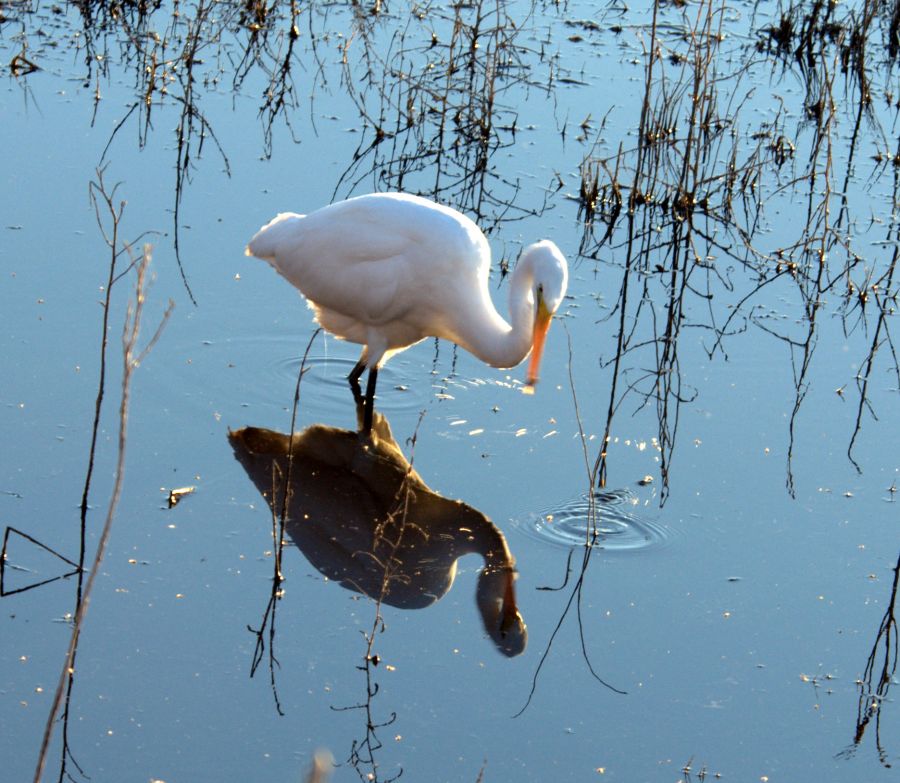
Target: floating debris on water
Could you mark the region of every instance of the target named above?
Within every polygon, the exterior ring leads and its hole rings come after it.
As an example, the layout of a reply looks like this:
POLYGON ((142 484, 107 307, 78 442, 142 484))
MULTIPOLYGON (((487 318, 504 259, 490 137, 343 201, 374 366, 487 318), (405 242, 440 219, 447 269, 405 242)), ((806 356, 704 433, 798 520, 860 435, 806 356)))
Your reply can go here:
POLYGON ((196 488, 195 486, 184 486, 186 487, 177 488, 169 490, 167 503, 169 510, 173 508, 180 502, 182 498, 195 492, 196 488))

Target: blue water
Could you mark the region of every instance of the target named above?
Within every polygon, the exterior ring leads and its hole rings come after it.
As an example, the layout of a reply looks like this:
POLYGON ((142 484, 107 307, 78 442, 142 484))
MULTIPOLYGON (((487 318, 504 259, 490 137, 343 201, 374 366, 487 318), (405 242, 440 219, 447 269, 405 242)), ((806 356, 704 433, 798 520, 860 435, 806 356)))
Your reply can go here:
MULTIPOLYGON (((179 249, 196 307, 181 281, 173 245, 176 100, 156 105, 145 147, 132 117, 107 151, 103 180, 125 204, 119 239, 154 244, 142 339, 148 339, 171 297, 176 306, 160 338, 134 374, 123 494, 82 633, 68 727, 70 752, 90 780, 303 779, 316 748, 328 748, 340 764, 332 779, 425 780, 570 780, 671 781, 685 779, 832 781, 888 779, 899 752, 891 689, 854 750, 863 673, 890 602, 897 555, 897 377, 888 342, 881 346, 869 393, 877 421, 867 411, 853 452, 861 472, 846 458, 858 401, 855 382, 873 335, 874 317, 851 332, 836 315, 842 288, 829 292, 793 440, 793 497, 786 486, 795 367, 788 345, 754 325, 726 340, 727 357, 708 358, 709 330, 685 328, 678 347, 685 392, 665 486, 655 405, 634 394, 617 410, 607 454, 614 514, 582 573, 589 475, 603 438, 618 328, 615 308, 626 251, 620 239, 594 259, 577 257, 579 164, 593 150, 608 156, 635 143, 649 15, 600 13, 588 5, 511 7, 531 70, 499 96, 499 123, 517 123, 490 159, 491 194, 540 213, 516 220, 487 198, 484 220, 496 256, 514 259, 521 245, 549 235, 571 259, 571 291, 551 332, 537 395, 521 394, 524 369, 494 371, 453 346, 426 341, 391 360, 379 378, 379 406, 415 469, 433 490, 477 508, 503 531, 517 563, 517 602, 530 634, 525 654, 509 660, 498 653, 483 630, 474 599, 481 560, 463 557, 451 592, 425 610, 382 608, 326 579, 290 544, 284 549, 284 595, 277 603, 274 676, 281 716, 269 682, 268 657, 250 678, 256 635, 272 591, 271 513, 228 446, 227 430, 249 425, 288 431, 300 358, 315 328, 303 299, 267 266, 242 254, 248 238, 279 210, 306 211, 346 195, 384 188, 378 173, 340 181, 361 140, 372 137, 341 85, 340 48, 356 32, 348 55, 359 86, 367 31, 380 58, 394 34, 405 29, 422 59, 431 51, 403 5, 393 4, 367 28, 344 4, 302 15, 294 137, 278 122, 268 160, 257 113, 263 82, 258 73, 232 96, 229 78, 204 88, 202 108, 228 158, 230 177, 209 138, 181 198, 179 249), (367 732, 367 695, 363 666, 373 626, 375 761, 348 762, 367 732), (175 509, 165 507, 169 489, 196 486, 175 509), (564 536, 540 523, 550 515, 572 525, 564 536), (547 90, 551 61, 567 79, 547 90), (321 71, 310 53, 310 29, 316 33, 321 71), (580 124, 590 113, 592 131, 579 141, 580 124)), ((97 386, 101 307, 110 255, 87 194, 111 132, 135 97, 133 77, 114 46, 96 115, 81 56, 71 51, 77 13, 65 8, 27 20, 29 54, 43 70, 5 81, 0 94, 0 144, 6 152, 0 213, 0 422, 6 446, 0 458, 0 520, 74 559, 78 549, 78 513, 97 386)), ((63 580, 0 600, 0 778, 31 780, 71 628, 74 581, 63 580)), ((353 428, 356 417, 343 379, 359 355, 356 347, 319 335, 301 387, 297 424, 353 428)), ((114 479, 122 321, 133 282, 129 275, 112 292, 109 369, 89 515, 88 554, 94 552, 114 479)), ((883 269, 891 181, 872 178, 867 146, 851 188, 855 240, 871 269, 883 269)), ((775 113, 773 94, 786 95, 798 145, 804 142, 798 81, 763 64, 754 78, 753 110, 775 113)), ((57 574, 62 561, 13 536, 4 577, 15 589, 57 574)), ((793 242, 802 196, 788 193, 770 202, 759 244, 766 253, 793 242)), ((786 278, 758 295, 765 318, 802 338, 806 329, 796 290, 786 278)), ((735 294, 690 300, 695 323, 714 305, 721 324, 748 282, 736 262, 721 261, 735 294)), ((733 30, 721 68, 752 38, 745 3, 726 17, 733 30)), ((4 63, 22 48, 17 23, 0 25, 4 63)), ((627 356, 630 379, 654 370, 652 349, 627 356)), ((447 41, 449 9, 430 9, 426 21, 447 41)), ((59 775, 61 740, 57 726, 45 780, 59 775)), ((437 165, 431 158, 406 181, 428 187, 437 165)), ((681 17, 669 8, 665 40, 676 48, 681 17)), ((504 315, 507 284, 494 274, 492 294, 504 315)), ((229 65, 203 50, 205 74, 229 65)))

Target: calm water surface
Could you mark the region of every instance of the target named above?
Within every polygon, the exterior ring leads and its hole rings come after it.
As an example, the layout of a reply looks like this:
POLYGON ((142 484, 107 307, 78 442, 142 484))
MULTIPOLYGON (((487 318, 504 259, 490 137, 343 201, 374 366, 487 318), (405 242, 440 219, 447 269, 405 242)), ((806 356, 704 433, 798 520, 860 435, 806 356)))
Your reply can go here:
MULTIPOLYGON (((75 577, 23 589, 71 570, 79 550, 79 513, 98 385, 102 305, 111 257, 87 188, 101 176, 114 207, 125 201, 116 241, 154 246, 140 344, 149 340, 170 299, 176 304, 161 336, 134 372, 122 494, 81 634, 66 723, 55 722, 45 780, 304 780, 316 749, 328 748, 336 760, 335 781, 617 780, 836 781, 890 779, 900 751, 896 706, 897 438, 900 426, 894 322, 893 172, 874 159, 894 149, 891 66, 872 73, 875 121, 864 118, 850 161, 856 83, 841 73, 840 48, 823 50, 835 108, 816 126, 817 71, 773 52, 774 3, 713 8, 707 74, 749 73, 716 86, 715 116, 734 121, 692 163, 710 191, 721 192, 730 155, 744 168, 765 128, 765 156, 793 148, 793 158, 732 186, 730 218, 719 195, 687 239, 673 211, 642 212, 630 238, 624 217, 603 244, 615 177, 623 192, 632 186, 653 16, 582 4, 460 8, 455 38, 452 6, 389 4, 374 16, 341 2, 299 15, 291 75, 296 91, 270 129, 258 111, 291 41, 285 8, 262 23, 273 37, 244 62, 254 22, 227 4, 205 18, 192 81, 185 74, 184 39, 206 3, 183 8, 178 28, 164 7, 131 37, 84 23, 73 6, 39 12, 4 6, 0 35, 7 77, 0 92, 0 141, 5 152, 0 229, 0 428, 0 521, 7 532, 0 638, 0 779, 31 780, 73 624, 75 577), (426 341, 390 361, 380 376, 378 407, 424 485, 474 508, 502 530, 517 566, 516 598, 529 635, 524 653, 508 659, 491 643, 476 604, 482 558, 463 556, 451 589, 425 609, 403 610, 338 585, 287 540, 280 597, 273 599, 272 514, 229 445, 228 432, 248 425, 289 432, 295 383, 314 325, 302 299, 264 264, 242 255, 247 239, 278 211, 307 211, 351 194, 400 187, 439 197, 481 220, 497 257, 513 262, 522 244, 552 236, 571 261, 570 293, 551 332, 538 394, 523 396, 524 369, 494 371, 450 345, 426 341), (601 197, 592 230, 578 209, 583 173, 600 160, 601 197), (604 491, 589 501, 614 378, 617 384, 604 491), (156 58, 176 63, 154 82, 149 117, 142 104, 152 40, 169 42, 156 58), (667 248, 688 246, 714 272, 687 280, 667 248), (815 288, 811 253, 826 245, 831 284, 815 288), (498 89, 491 103, 470 63, 491 64, 498 89), (489 145, 479 147, 466 123, 487 116, 489 145), (676 337, 664 336, 673 290, 681 306, 676 337), (184 123, 185 84, 196 90, 193 131, 184 123), (623 305, 631 347, 615 366, 623 305), (832 187, 827 236, 817 215, 822 192, 832 187), (175 186, 186 139, 192 144, 179 199, 175 186), (445 77, 454 56, 470 92, 445 77), (180 257, 195 305, 182 281, 175 252, 175 204, 180 257), (860 401, 859 377, 870 378, 851 455, 860 401), (748 253, 732 226, 754 229, 748 253), (196 488, 170 509, 168 492, 196 488), (255 63, 234 89, 241 62, 255 63)), ((664 7, 657 21, 653 106, 673 103, 671 157, 655 144, 657 195, 682 176, 695 56, 688 28, 704 29, 702 10, 664 7)), ((116 472, 122 324, 135 279, 129 271, 111 291, 108 367, 86 529, 88 567, 98 543, 116 472)), ((306 359, 296 423, 353 429, 356 416, 344 381, 358 350, 320 334, 306 359)), ((871 28, 872 62, 888 59, 879 27, 871 28)), ((503 315, 508 288, 497 269, 491 287, 503 315)), ((100 222, 109 238, 112 223, 101 199, 100 222)))

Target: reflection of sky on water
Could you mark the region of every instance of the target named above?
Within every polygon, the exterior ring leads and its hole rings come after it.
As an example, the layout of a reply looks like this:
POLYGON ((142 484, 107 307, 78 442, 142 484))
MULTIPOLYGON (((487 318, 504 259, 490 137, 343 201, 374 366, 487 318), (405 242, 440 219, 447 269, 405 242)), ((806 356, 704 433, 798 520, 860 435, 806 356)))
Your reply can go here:
MULTIPOLYGON (((569 593, 534 589, 564 582, 567 551, 528 535, 520 521, 584 495, 587 473, 569 386, 565 330, 553 326, 538 395, 524 398, 514 387, 525 371, 491 372, 467 355, 424 342, 386 366, 384 401, 399 443, 430 486, 474 506, 503 527, 519 567, 518 595, 531 635, 525 655, 506 661, 483 636, 472 600, 480 562, 463 558, 454 591, 423 613, 384 609, 385 630, 377 636, 375 720, 397 719, 381 731, 380 775, 473 781, 484 764, 485 779, 582 780, 602 767, 612 780, 676 780, 684 763, 735 779, 877 780, 885 776, 869 733, 853 757, 836 759, 856 733, 857 689, 890 595, 897 542, 889 487, 896 482, 896 379, 880 364, 871 391, 879 422, 866 416, 856 454, 864 471, 858 476, 845 458, 856 406, 854 379, 871 337, 860 328, 846 336, 830 309, 824 317, 803 408, 796 422, 795 501, 784 491, 793 373, 787 346, 752 327, 725 342, 729 360, 706 358, 709 333, 685 331, 679 348, 680 372, 698 396, 681 408, 669 499, 634 512, 673 533, 671 539, 632 558, 596 550, 584 580, 581 607, 585 644, 597 673, 629 695, 615 695, 590 678, 572 614, 556 637, 527 712, 513 722, 569 593)), ((180 283, 172 247, 173 113, 158 110, 147 148, 137 154, 135 128, 126 125, 107 153, 106 179, 126 202, 123 237, 157 230, 148 324, 172 296, 178 305, 162 339, 136 374, 123 501, 81 642, 70 739, 77 759, 93 780, 149 779, 296 778, 317 746, 328 746, 341 761, 366 728, 361 713, 334 711, 365 698, 359 665, 376 610, 369 601, 336 588, 298 557, 288 558, 276 638, 277 685, 287 717, 277 717, 265 678, 247 679, 254 642, 271 575, 270 515, 224 445, 226 428, 249 424, 287 430, 298 358, 311 332, 308 310, 292 289, 242 251, 251 233, 280 209, 306 210, 327 202, 360 137, 354 109, 334 80, 297 114, 300 144, 276 134, 272 161, 262 161, 257 82, 238 95, 206 93, 202 103, 229 158, 231 179, 208 146, 182 198, 181 256, 200 306, 192 307, 180 283), (187 485, 198 490, 170 512, 160 489, 187 485)), ((129 77, 106 83, 92 130, 92 89, 71 78, 71 55, 48 53, 45 69, 0 91, 1 146, 16 153, 3 172, 0 307, 6 327, 0 334, 0 426, 12 445, 0 461, 0 519, 74 556, 79 495, 97 375, 98 301, 108 259, 85 189, 131 94, 129 77)), ((590 112, 595 128, 612 105, 599 147, 607 155, 632 142, 642 85, 641 48, 628 28, 618 35, 581 26, 552 30, 566 67, 589 85, 504 94, 519 111, 515 145, 496 153, 497 170, 520 183, 519 203, 536 204, 558 172, 566 185, 542 217, 501 224, 491 237, 495 252, 514 257, 519 243, 550 235, 573 257, 582 231, 574 219, 579 165, 594 138, 577 142, 578 125, 590 112)), ((71 586, 60 582, 4 600, 0 636, 0 756, 9 780, 29 777, 69 628, 56 620, 72 610, 71 586)), ((591 462, 602 438, 610 375, 617 321, 605 319, 615 302, 624 250, 619 245, 598 263, 575 262, 568 305, 573 377, 591 462)), ((659 485, 634 486, 659 470, 655 413, 633 400, 619 411, 610 444, 610 489, 654 498, 659 485)), ((301 387, 300 423, 352 427, 354 416, 340 379, 357 352, 331 339, 317 343, 313 368, 301 387)), ((126 286, 115 292, 108 412, 103 419, 93 504, 99 518, 112 481, 119 336, 126 286)), ((890 204, 887 181, 865 190, 855 182, 857 248, 883 260, 883 226, 863 236, 869 215, 890 204)), ((802 336, 797 295, 789 285, 763 293, 764 319, 802 336)), ((766 253, 787 241, 798 207, 789 197, 765 210, 771 228, 759 238, 766 253)), ((896 717, 884 703, 881 739, 893 760, 896 717)), ((528 40, 536 49, 557 12, 547 8, 528 40)), ((749 105, 772 116, 768 90, 759 89, 749 105)), ((333 8, 326 26, 348 30, 344 9, 333 8)), ((799 88, 787 75, 776 86, 791 101, 799 88)), ((18 548, 17 565, 49 569, 18 548)), ((9 25, 3 25, 4 51, 16 50, 9 25)), ((495 299, 505 315, 506 287, 498 281, 495 299)), ((567 9, 570 19, 588 18, 594 9, 567 9)), ((744 286, 741 269, 728 268, 728 279, 744 286)), ((329 63, 336 57, 334 39, 322 47, 329 63)), ((334 778, 356 779, 345 767, 334 778)))

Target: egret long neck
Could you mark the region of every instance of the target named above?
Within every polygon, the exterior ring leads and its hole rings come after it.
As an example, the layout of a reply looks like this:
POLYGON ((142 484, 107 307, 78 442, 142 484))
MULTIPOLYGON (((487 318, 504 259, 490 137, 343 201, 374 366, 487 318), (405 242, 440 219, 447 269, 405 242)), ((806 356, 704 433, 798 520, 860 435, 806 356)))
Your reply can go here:
POLYGON ((457 326, 454 341, 485 363, 497 368, 509 368, 518 365, 528 354, 532 347, 533 333, 534 303, 531 291, 532 281, 531 270, 520 264, 513 273, 510 280, 509 307, 511 324, 506 322, 499 314, 493 305, 486 290, 482 292, 483 299, 473 301, 469 313, 457 326))

